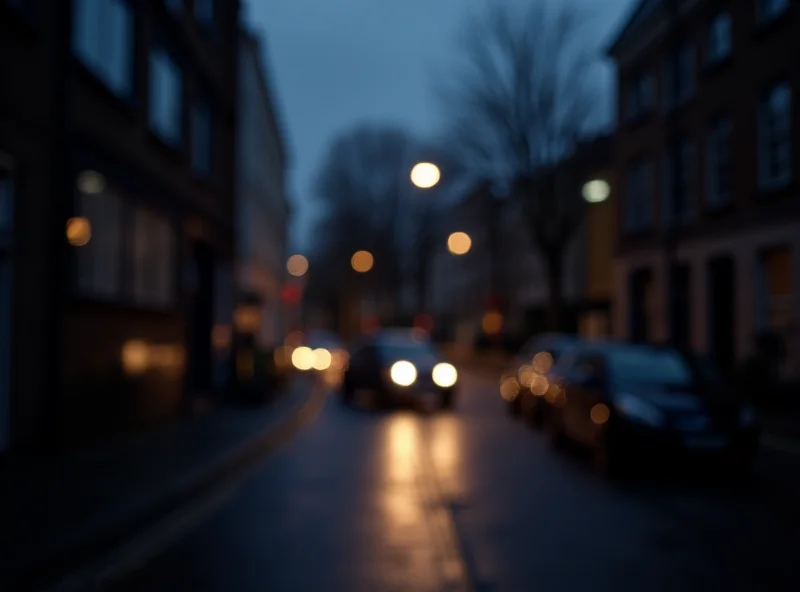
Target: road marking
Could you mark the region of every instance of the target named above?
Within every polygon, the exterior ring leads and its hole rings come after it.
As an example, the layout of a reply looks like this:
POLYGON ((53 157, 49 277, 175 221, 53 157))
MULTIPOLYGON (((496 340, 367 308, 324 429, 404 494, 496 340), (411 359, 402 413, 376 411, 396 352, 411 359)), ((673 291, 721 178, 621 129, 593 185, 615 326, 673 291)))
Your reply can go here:
POLYGON ((107 553, 63 578, 48 588, 46 592, 70 592, 80 590, 103 588, 142 566, 225 505, 253 475, 263 467, 264 463, 302 427, 314 421, 322 410, 327 396, 327 390, 315 384, 313 393, 304 402, 287 413, 287 417, 280 419, 269 435, 263 454, 243 468, 145 529, 134 537, 111 549, 107 553))
POLYGON ((765 448, 784 453, 797 456, 800 456, 800 443, 796 440, 769 435, 763 437, 762 442, 765 448))

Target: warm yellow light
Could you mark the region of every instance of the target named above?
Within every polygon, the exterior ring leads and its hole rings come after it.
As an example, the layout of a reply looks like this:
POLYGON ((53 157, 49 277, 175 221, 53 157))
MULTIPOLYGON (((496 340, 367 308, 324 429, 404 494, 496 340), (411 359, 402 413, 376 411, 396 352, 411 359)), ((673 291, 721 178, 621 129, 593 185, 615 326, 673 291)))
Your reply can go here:
POLYGON ((543 396, 547 393, 549 386, 549 382, 546 376, 540 374, 536 374, 531 381, 530 385, 530 389, 533 394, 537 396, 543 396))
POLYGON ((485 333, 491 335, 500 333, 503 325, 503 316, 498 312, 487 312, 484 316, 482 322, 482 328, 485 333))
POLYGON ((599 403, 593 406, 590 412, 590 417, 593 423, 600 425, 605 424, 610 417, 610 410, 605 404, 599 403))
POLYGON ((100 194, 106 189, 106 181, 103 175, 95 171, 88 170, 83 172, 78 176, 77 185, 79 191, 85 194, 100 194))
POLYGON ((470 236, 463 232, 453 232, 448 239, 447 244, 449 252, 455 255, 464 255, 470 251, 472 243, 470 236))
POLYGON ((536 353, 533 359, 533 369, 540 374, 547 374, 552 369, 553 363, 552 355, 549 352, 544 351, 536 353))
POLYGON ((67 220, 66 231, 66 236, 70 245, 78 247, 84 246, 90 242, 91 238, 91 223, 86 217, 74 217, 67 220))
POLYGON ((501 382, 500 389, 501 396, 508 401, 512 401, 519 395, 520 389, 520 385, 516 378, 512 377, 509 377, 501 382))
POLYGON ((149 348, 146 342, 139 340, 132 340, 124 342, 122 349, 121 357, 123 368, 126 374, 133 375, 139 375, 145 372, 149 365, 149 348))
POLYGON ((212 327, 211 337, 212 347, 218 350, 223 350, 229 348, 232 343, 232 326, 225 324, 217 324, 212 327))
POLYGON ((300 254, 290 256, 287 262, 287 269, 290 275, 297 277, 303 276, 307 273, 309 266, 307 258, 300 254))
POLYGON ((302 346, 295 349, 292 354, 292 363, 296 369, 303 371, 309 370, 313 367, 314 361, 314 355, 311 349, 305 346, 302 346))
POLYGON ((412 169, 410 175, 411 181, 416 187, 424 189, 430 188, 434 186, 439 182, 441 175, 439 168, 435 164, 427 162, 422 162, 415 165, 412 169))
POLYGON ((234 311, 234 323, 238 331, 242 333, 254 334, 261 328, 261 310, 260 306, 252 304, 240 304, 234 311))
POLYGON ((358 251, 352 256, 351 261, 352 268, 359 273, 365 273, 372 269, 374 262, 373 256, 370 252, 361 250, 363 251, 358 251))
POLYGON ((414 365, 408 361, 398 361, 391 366, 390 373, 390 377, 394 383, 400 386, 410 386, 417 380, 417 371, 414 365))
POLYGON ((457 380, 457 371, 455 367, 448 363, 439 363, 434 368, 432 372, 432 379, 436 385, 442 388, 448 388, 453 386, 457 380))
POLYGON ((596 179, 585 183, 582 189, 582 194, 585 200, 589 203, 599 203, 604 201, 610 196, 610 186, 607 181, 600 179, 596 179))
POLYGON ((332 355, 326 348, 319 348, 314 350, 313 351, 313 367, 315 370, 322 371, 326 370, 331 367, 332 359, 332 355))

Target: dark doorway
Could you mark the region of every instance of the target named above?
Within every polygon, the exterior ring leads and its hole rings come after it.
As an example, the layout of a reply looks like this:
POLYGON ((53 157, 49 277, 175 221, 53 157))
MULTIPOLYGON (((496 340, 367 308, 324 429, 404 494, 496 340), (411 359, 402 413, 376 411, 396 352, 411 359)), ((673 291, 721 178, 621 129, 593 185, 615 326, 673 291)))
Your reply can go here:
POLYGON ((735 275, 734 262, 731 257, 719 257, 708 262, 708 294, 709 350, 721 371, 730 374, 734 370, 736 333, 735 324, 735 275))
POLYGON ((649 269, 641 269, 632 273, 629 278, 630 318, 629 335, 632 340, 644 342, 650 338, 649 323, 650 302, 652 287, 652 271, 649 269))
POLYGON ((691 282, 690 267, 686 265, 678 265, 672 268, 670 286, 671 293, 670 298, 670 339, 675 346, 686 349, 690 349, 691 341, 691 282))
POLYGON ((212 390, 212 345, 211 338, 214 319, 214 252, 207 243, 196 243, 193 247, 191 255, 194 290, 192 295, 188 319, 189 363, 189 386, 191 395, 206 395, 212 390))

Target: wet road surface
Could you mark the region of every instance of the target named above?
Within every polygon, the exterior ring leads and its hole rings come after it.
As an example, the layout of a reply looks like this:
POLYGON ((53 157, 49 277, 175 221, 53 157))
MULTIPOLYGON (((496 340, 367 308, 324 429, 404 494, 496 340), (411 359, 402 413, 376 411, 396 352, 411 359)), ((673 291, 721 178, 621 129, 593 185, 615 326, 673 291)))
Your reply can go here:
POLYGON ((508 418, 492 378, 468 374, 455 412, 424 416, 408 411, 380 414, 344 407, 332 394, 315 423, 304 429, 213 510, 199 517, 178 540, 111 586, 114 590, 305 591, 395 591, 472 590, 478 592, 588 590, 800 590, 800 569, 795 567, 800 549, 800 524, 796 483, 800 475, 800 461, 789 455, 764 453, 755 484, 737 488, 690 479, 649 479, 623 486, 597 478, 579 455, 553 451, 542 434, 508 418))

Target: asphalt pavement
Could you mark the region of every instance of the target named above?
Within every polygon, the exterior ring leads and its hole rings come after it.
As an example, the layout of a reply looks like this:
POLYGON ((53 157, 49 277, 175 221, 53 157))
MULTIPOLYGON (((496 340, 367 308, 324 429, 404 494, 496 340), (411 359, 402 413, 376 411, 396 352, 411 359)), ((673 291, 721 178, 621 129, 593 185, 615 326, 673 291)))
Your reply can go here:
POLYGON ((403 410, 382 414, 343 406, 332 391, 318 418, 245 478, 221 486, 182 515, 168 519, 150 534, 106 562, 101 586, 113 590, 274 591, 398 591, 471 590, 478 592, 588 590, 727 590, 800 590, 798 560, 800 456, 766 449, 759 461, 757 479, 745 486, 722 485, 701 475, 657 475, 629 484, 612 483, 595 475, 581 455, 553 451, 543 435, 508 417, 494 379, 464 372, 461 397, 454 412, 423 415, 403 410))

